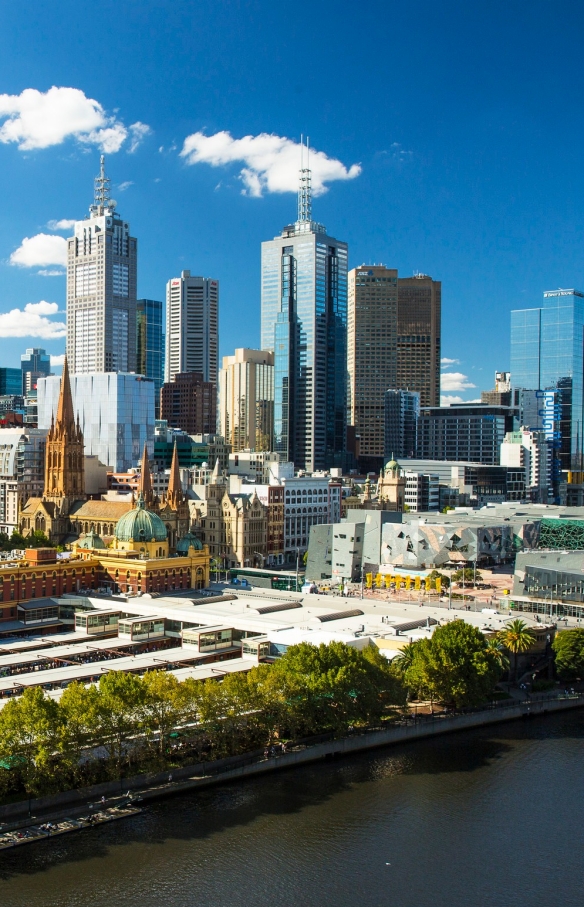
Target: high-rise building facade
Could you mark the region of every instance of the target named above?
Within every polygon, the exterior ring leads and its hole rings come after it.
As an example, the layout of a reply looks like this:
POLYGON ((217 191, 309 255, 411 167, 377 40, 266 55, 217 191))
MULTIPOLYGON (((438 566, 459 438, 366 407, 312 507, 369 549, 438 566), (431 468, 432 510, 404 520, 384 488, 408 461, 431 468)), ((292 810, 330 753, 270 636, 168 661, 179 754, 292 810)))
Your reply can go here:
POLYGON ((159 418, 159 397, 164 378, 163 308, 162 301, 146 299, 138 299, 137 303, 136 318, 137 336, 136 340, 137 358, 136 372, 153 380, 155 388, 155 395, 156 417, 159 418))
POLYGON ((447 407, 422 407, 418 424, 418 457, 425 460, 438 460, 461 461, 486 465, 500 465, 500 448, 506 433, 515 430, 514 418, 516 411, 509 407, 467 403, 454 405, 447 407))
POLYGON ((75 224, 74 236, 68 240, 67 277, 67 356, 71 374, 103 372, 136 372, 136 302, 137 280, 137 240, 130 235, 130 225, 115 212, 116 203, 109 196, 110 179, 105 175, 104 158, 102 154, 100 174, 95 181, 95 198, 88 218, 75 224))
POLYGON ((441 317, 441 283, 426 275, 419 274, 406 278, 398 278, 397 369, 396 387, 415 391, 419 393, 421 406, 438 406, 440 402, 441 317))
POLYGON ((169 427, 181 429, 190 435, 207 434, 212 434, 216 433, 217 416, 216 403, 217 397, 216 384, 204 381, 202 374, 195 372, 174 374, 173 381, 163 383, 160 395, 160 418, 166 421, 169 427))
POLYGON ((285 461, 293 461, 297 468, 313 471, 341 464, 346 454, 346 367, 347 287, 348 245, 329 236, 324 226, 312 220, 311 207, 310 170, 302 169, 297 222, 285 227, 280 235, 262 244, 261 329, 261 348, 274 351, 274 427, 275 449, 285 461))
MULTIPOLYGON (((100 462, 115 472, 121 472, 137 465, 146 442, 152 453, 154 434, 154 385, 152 381, 135 374, 93 373, 71 375, 71 391, 75 416, 81 427, 85 448, 85 454, 97 456, 100 462)), ((39 428, 49 428, 56 413, 60 386, 60 378, 52 376, 38 381, 38 410, 39 428)))
POLYGON ((28 348, 21 357, 21 393, 25 395, 35 388, 39 378, 49 376, 51 367, 50 362, 50 356, 45 349, 39 348, 28 348))
POLYGON ((242 450, 269 451, 273 449, 274 401, 274 353, 270 351, 238 348, 233 355, 223 357, 221 370, 219 374, 219 432, 229 445, 234 453, 242 450))
POLYGON ((7 367, 0 367, 0 395, 5 396, 13 395, 22 396, 22 381, 21 370, 7 367))
POLYGON ((219 282, 210 278, 191 276, 190 270, 183 270, 180 277, 171 279, 167 284, 166 301, 166 346, 164 379, 166 383, 171 382, 176 374, 187 372, 197 372, 203 375, 203 380, 217 385, 219 340, 218 330, 219 282))
POLYGON ((580 471, 584 470, 584 345, 582 340, 584 332, 584 293, 573 288, 543 292, 543 307, 511 311, 511 373, 513 387, 545 391, 557 391, 557 407, 559 418, 559 437, 557 454, 562 471, 580 471))
POLYGON ((418 421, 420 413, 420 394, 413 391, 389 389, 385 392, 385 440, 384 457, 386 461, 395 458, 410 458, 416 456, 418 436, 418 421))
POLYGON ((378 470, 384 461, 385 391, 397 386, 397 347, 398 271, 378 265, 363 266, 350 270, 348 277, 347 352, 348 385, 347 390, 347 420, 359 438, 359 460, 364 468, 378 470))

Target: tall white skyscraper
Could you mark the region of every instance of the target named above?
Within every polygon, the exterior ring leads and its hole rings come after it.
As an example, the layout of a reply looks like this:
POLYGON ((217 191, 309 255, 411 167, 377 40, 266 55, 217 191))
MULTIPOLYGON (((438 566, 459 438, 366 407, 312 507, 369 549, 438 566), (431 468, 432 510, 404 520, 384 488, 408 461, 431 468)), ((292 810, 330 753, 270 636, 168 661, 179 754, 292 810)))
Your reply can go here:
POLYGON ((208 278, 191 276, 190 270, 183 270, 179 278, 174 278, 167 282, 166 307, 166 334, 165 383, 171 382, 177 373, 193 371, 201 373, 205 381, 217 384, 218 370, 218 319, 219 281, 208 278))
POLYGON ((99 175, 95 180, 95 199, 89 210, 89 217, 76 223, 74 236, 68 240, 67 285, 67 355, 71 373, 75 374, 93 372, 131 372, 136 370, 137 239, 130 236, 130 225, 115 213, 116 202, 110 198, 110 179, 105 175, 104 158, 102 154, 99 175))

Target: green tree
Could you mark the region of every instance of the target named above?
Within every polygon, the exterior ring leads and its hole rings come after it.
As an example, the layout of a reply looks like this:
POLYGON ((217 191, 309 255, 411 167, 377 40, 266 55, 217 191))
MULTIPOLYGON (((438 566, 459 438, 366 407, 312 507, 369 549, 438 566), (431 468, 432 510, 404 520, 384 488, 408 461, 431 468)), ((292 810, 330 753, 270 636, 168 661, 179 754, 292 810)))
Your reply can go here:
POLYGON ((119 775, 125 757, 131 762, 133 750, 128 747, 128 741, 140 731, 145 688, 140 678, 133 674, 111 671, 100 677, 98 690, 99 694, 96 713, 96 732, 101 745, 106 749, 113 767, 119 775))
POLYGON ((59 703, 62 721, 59 738, 59 749, 67 766, 75 779, 79 781, 83 776, 83 769, 82 756, 86 748, 96 741, 96 731, 98 715, 99 692, 95 686, 91 685, 87 687, 79 682, 73 682, 65 689, 59 703))
POLYGON ((502 672, 503 671, 507 670, 509 666, 509 660, 506 654, 505 648, 498 637, 499 636, 491 636, 486 641, 486 647, 488 652, 490 653, 497 663, 502 672))
POLYGON ((16 766, 23 765, 23 781, 25 789, 29 796, 40 793, 50 781, 51 773, 50 758, 55 749, 59 730, 59 707, 55 701, 46 697, 43 690, 38 687, 25 688, 23 695, 8 702, 0 712, 0 758, 16 766))
POLYGON ((461 620, 457 620, 436 629, 431 639, 421 640, 416 646, 412 664, 406 675, 407 683, 434 699, 453 704, 457 707, 481 705, 494 688, 500 676, 501 671, 496 659, 488 649, 486 641, 480 631, 461 620))
POLYGON ((181 696, 180 683, 174 675, 162 670, 153 670, 146 673, 142 679, 141 724, 150 739, 156 739, 159 758, 163 761, 168 736, 180 721, 185 710, 184 697, 181 696))
MULTIPOLYGON (((460 569, 454 572, 452 578, 454 582, 462 583, 464 578, 464 584, 473 584, 475 580, 475 573, 474 568, 466 567, 467 568, 460 569)), ((476 572, 476 582, 482 582, 482 576, 478 570, 476 572)))
POLYGON ((570 630, 563 630, 556 635, 552 645, 555 656, 555 665, 559 679, 563 681, 572 681, 584 678, 584 629, 577 628, 570 630))
POLYGON ((431 582, 431 588, 436 588, 436 581, 439 577, 441 581, 441 587, 445 589, 449 588, 450 584, 450 579, 448 575, 441 573, 437 570, 433 570, 429 575, 429 578, 431 582))
POLYGON ((513 675, 515 682, 517 681, 518 665, 519 655, 529 650, 534 642, 534 637, 532 632, 523 620, 518 618, 511 621, 499 632, 498 636, 499 640, 506 650, 510 652, 513 657, 514 668, 513 675))

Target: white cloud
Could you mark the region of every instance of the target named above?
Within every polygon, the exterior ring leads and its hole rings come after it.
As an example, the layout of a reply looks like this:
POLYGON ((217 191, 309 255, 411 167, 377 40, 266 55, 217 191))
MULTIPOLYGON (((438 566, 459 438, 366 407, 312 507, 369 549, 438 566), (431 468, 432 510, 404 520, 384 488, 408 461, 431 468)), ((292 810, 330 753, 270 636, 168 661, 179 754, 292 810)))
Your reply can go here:
POLYGON ((0 127, 0 143, 17 143, 19 150, 41 149, 61 144, 68 138, 74 138, 81 142, 99 147, 102 151, 111 153, 119 151, 126 139, 130 139, 129 151, 134 151, 142 139, 150 130, 148 126, 138 122, 127 128, 116 116, 108 115, 99 102, 86 96, 83 91, 75 88, 53 86, 45 93, 32 88, 24 89, 20 95, 0 94, 0 120, 5 120, 0 127))
POLYGON ((117 186, 118 191, 122 192, 125 191, 133 185, 134 185, 134 181, 125 181, 123 182, 117 186))
POLYGON ((57 302, 48 302, 43 300, 37 303, 29 303, 25 305, 23 310, 16 308, 0 314, 0 334, 3 338, 14 337, 35 337, 43 339, 58 339, 66 336, 66 326, 64 322, 51 321, 48 316, 56 314, 59 310, 57 302))
POLYGON ((470 381, 467 376, 460 372, 449 372, 441 374, 441 389, 446 392, 458 392, 475 387, 476 385, 470 381))
MULTIPOLYGON (((216 167, 237 163, 243 164, 239 175, 244 185, 243 194, 260 198, 265 192, 272 193, 296 192, 298 187, 301 152, 299 144, 285 137, 263 133, 256 136, 249 135, 239 139, 234 139, 228 131, 222 131, 210 136, 197 132, 186 137, 180 154, 188 164, 206 163, 216 167)), ((310 150, 313 195, 317 196, 327 191, 326 182, 353 179, 361 174, 361 166, 355 163, 348 169, 338 160, 329 157, 323 152, 310 150)))
POLYGON ((57 276, 65 276, 66 272, 62 270, 56 269, 40 269, 37 273, 42 276, 48 277, 57 276))
POLYGON ((20 246, 10 255, 10 264, 25 267, 56 265, 65 266, 67 259, 67 240, 62 237, 41 233, 31 237, 25 237, 20 246))
POLYGON ((145 137, 152 133, 152 129, 146 124, 145 124, 138 121, 129 127, 130 133, 130 145, 128 149, 128 153, 134 153, 145 137))
POLYGON ((76 219, 63 219, 59 220, 50 220, 47 224, 47 228, 52 231, 56 231, 69 230, 73 228, 76 222, 76 219))
POLYGON ((62 367, 64 363, 65 355, 64 353, 59 355, 55 355, 51 354, 50 357, 50 363, 51 367, 62 367))
POLYGON ((444 357, 441 360, 441 366, 444 367, 448 367, 451 365, 460 363, 459 359, 444 357))
POLYGON ((465 404, 472 403, 479 403, 482 401, 478 398, 469 400, 465 400, 461 397, 457 395, 441 395, 440 402, 440 406, 448 406, 460 404, 465 403, 465 404))

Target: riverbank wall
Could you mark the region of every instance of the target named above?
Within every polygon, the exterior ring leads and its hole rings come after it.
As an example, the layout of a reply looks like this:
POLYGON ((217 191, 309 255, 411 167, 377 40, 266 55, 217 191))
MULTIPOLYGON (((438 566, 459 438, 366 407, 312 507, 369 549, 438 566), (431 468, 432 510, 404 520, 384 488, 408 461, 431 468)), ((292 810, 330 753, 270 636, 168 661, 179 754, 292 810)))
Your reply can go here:
POLYGON ((285 752, 265 757, 263 750, 215 761, 182 767, 156 774, 141 775, 36 799, 20 801, 0 807, 0 825, 5 829, 64 814, 71 816, 88 811, 88 805, 104 797, 109 801, 116 801, 125 796, 128 791, 145 801, 178 794, 280 770, 369 750, 487 726, 503 722, 529 718, 584 707, 584 694, 570 694, 563 696, 497 703, 488 708, 465 713, 443 714, 404 719, 388 727, 360 731, 341 738, 315 739, 285 752))

